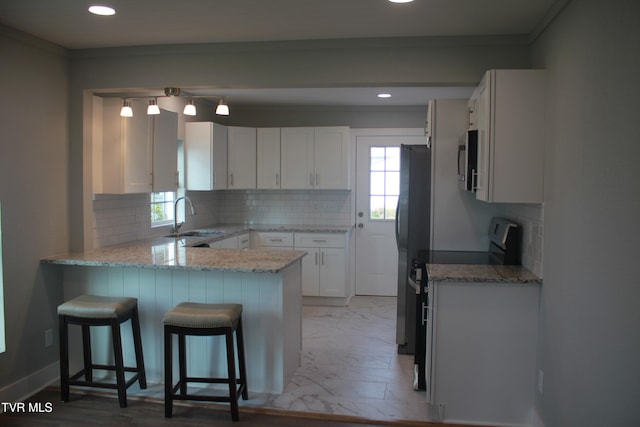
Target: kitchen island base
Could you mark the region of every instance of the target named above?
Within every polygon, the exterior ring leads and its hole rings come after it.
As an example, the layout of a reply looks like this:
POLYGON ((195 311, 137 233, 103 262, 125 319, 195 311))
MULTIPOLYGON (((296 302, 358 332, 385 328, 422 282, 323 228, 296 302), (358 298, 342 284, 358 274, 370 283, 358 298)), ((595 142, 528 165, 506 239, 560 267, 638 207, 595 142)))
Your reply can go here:
MULTIPOLYGON (((138 299, 144 358, 148 382, 162 384, 164 377, 163 338, 163 315, 181 302, 226 303, 238 303, 243 305, 243 320, 247 370, 247 381, 251 392, 280 394, 300 364, 302 339, 301 306, 301 266, 299 260, 276 273, 208 270, 67 265, 61 266, 65 300, 84 294, 134 297, 138 299)), ((224 337, 189 337, 187 341, 188 367, 189 375, 199 377, 217 377, 226 375, 226 358, 224 337)), ((110 341, 108 331, 99 327, 91 344, 97 363, 109 363, 110 341), (104 360, 98 359, 103 354, 104 360)), ((122 329, 125 364, 135 361, 134 347, 125 345, 130 342, 131 329, 125 324, 122 329)), ((70 355, 71 370, 82 366, 82 353, 73 351, 70 355)), ((81 348, 81 333, 70 334, 70 348, 81 348)))

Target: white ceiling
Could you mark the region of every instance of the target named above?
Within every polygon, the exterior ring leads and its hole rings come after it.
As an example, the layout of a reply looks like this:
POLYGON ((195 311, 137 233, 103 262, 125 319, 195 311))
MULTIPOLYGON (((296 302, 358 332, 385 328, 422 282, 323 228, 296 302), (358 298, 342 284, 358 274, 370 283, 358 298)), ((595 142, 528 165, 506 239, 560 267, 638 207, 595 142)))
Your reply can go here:
MULTIPOLYGON (((531 35, 536 33, 564 0, 416 0, 412 3, 397 4, 384 0, 95 0, 0 0, 0 23, 70 49, 80 49, 167 44, 339 39, 346 38, 499 35, 531 35), (118 10, 116 16, 100 17, 88 13, 87 9, 90 4, 107 4, 118 10)), ((470 88, 394 88, 392 98, 383 103, 371 94, 385 88, 332 88, 237 90, 215 91, 220 95, 227 95, 238 102, 297 104, 304 98, 307 105, 419 105, 434 97, 468 97, 470 88)))

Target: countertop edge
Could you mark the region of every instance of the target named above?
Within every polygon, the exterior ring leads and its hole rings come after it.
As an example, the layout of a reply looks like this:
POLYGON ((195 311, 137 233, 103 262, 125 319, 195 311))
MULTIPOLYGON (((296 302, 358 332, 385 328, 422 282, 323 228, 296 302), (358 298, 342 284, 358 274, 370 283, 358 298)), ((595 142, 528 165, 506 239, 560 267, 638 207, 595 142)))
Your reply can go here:
POLYGON ((437 282, 443 282, 485 283, 520 284, 541 285, 544 280, 523 266, 503 265, 482 265, 460 264, 427 264, 427 268, 430 281, 437 282))

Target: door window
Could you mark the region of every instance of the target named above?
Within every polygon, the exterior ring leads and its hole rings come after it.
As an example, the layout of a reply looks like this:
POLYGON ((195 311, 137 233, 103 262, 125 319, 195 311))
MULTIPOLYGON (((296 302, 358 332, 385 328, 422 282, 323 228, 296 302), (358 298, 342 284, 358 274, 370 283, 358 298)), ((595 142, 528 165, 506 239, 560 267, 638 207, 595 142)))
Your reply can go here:
POLYGON ((394 220, 396 216, 396 211, 400 185, 400 147, 372 146, 370 149, 370 166, 369 170, 370 178, 370 190, 369 194, 370 206, 370 220, 394 220))

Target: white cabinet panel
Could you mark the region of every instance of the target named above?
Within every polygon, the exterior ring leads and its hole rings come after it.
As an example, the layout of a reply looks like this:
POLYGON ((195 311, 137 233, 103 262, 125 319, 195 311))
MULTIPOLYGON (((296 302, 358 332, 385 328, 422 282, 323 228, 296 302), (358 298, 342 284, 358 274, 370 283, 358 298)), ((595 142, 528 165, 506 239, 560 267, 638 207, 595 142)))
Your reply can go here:
POLYGON ((281 128, 281 188, 286 189, 309 189, 313 188, 314 180, 313 163, 314 165, 314 128, 302 127, 298 128, 281 128))
POLYGON ((281 188, 296 189, 349 189, 349 127, 301 127, 299 128, 281 128, 281 163, 282 181, 281 188))
POLYGON ((302 260, 302 282, 303 296, 326 297, 345 297, 347 280, 347 261, 346 238, 344 233, 323 234, 319 233, 295 233, 295 249, 307 251, 308 255, 302 260))
POLYGON ((227 188, 227 148, 228 132, 226 126, 210 122, 190 122, 185 124, 185 154, 186 190, 215 190, 227 188))
POLYGON ((237 127, 233 126, 228 128, 228 189, 256 189, 256 129, 247 127, 237 127))
POLYGON ((252 232, 252 240, 253 238, 252 246, 256 248, 266 248, 270 247, 286 249, 293 249, 294 245, 294 235, 290 232, 252 232))
POLYGON ((279 189, 281 185, 281 141, 281 132, 280 128, 257 128, 257 188, 264 189, 279 189))
POLYGON ((543 70, 490 70, 485 75, 471 100, 474 116, 469 119, 477 121, 478 139, 478 164, 476 197, 480 200, 491 202, 522 203, 543 203, 543 184, 545 133, 545 83, 543 70))
POLYGON ((319 189, 349 189, 349 165, 348 161, 349 153, 349 127, 321 127, 315 128, 314 139, 314 167, 315 179, 314 188, 319 189))
POLYGON ((177 114, 166 110, 161 110, 161 115, 149 116, 145 114, 146 104, 141 101, 131 100, 134 117, 120 117, 122 102, 119 98, 103 98, 94 97, 94 103, 94 127, 93 143, 94 157, 94 193, 114 194, 159 192, 164 191, 175 191, 177 187, 177 143, 178 127, 177 114))
POLYGON ((153 116, 153 192, 175 191, 178 187, 177 164, 177 145, 178 123, 178 114, 176 113, 161 109, 160 115, 153 116))

